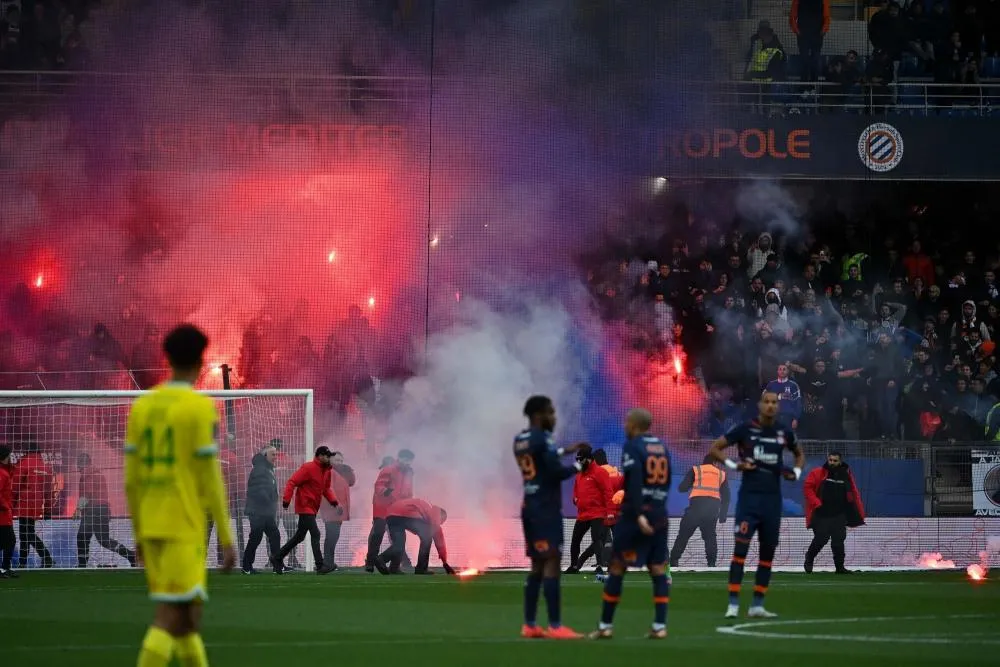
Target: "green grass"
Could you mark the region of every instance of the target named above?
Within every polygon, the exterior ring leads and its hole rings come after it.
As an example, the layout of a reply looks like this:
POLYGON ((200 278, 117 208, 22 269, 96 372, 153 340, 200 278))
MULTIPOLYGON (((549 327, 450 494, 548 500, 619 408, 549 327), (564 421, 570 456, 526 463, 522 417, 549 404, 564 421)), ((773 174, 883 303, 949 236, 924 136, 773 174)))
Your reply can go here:
MULTIPOLYGON (((447 577, 383 577, 347 572, 321 577, 306 575, 210 576, 211 599, 206 608, 203 633, 213 667, 255 667, 329 664, 344 667, 382 664, 390 660, 431 667, 570 665, 574 667, 660 664, 793 666, 960 665, 995 664, 1000 642, 1000 585, 993 580, 974 586, 957 573, 858 574, 848 577, 776 573, 767 606, 781 614, 780 623, 752 627, 745 618, 736 622, 737 631, 776 633, 781 637, 735 636, 719 632, 726 601, 725 574, 676 574, 671 594, 669 639, 663 643, 641 640, 651 618, 651 591, 647 575, 630 572, 616 622, 616 638, 610 642, 555 642, 519 640, 522 574, 497 573, 462 582, 447 577)), ((12 664, 34 667, 131 665, 152 611, 140 572, 90 571, 86 572, 28 572, 17 581, 0 581, 0 653, 12 664)), ((601 587, 591 577, 563 578, 564 622, 582 631, 594 628, 599 612, 601 587)))

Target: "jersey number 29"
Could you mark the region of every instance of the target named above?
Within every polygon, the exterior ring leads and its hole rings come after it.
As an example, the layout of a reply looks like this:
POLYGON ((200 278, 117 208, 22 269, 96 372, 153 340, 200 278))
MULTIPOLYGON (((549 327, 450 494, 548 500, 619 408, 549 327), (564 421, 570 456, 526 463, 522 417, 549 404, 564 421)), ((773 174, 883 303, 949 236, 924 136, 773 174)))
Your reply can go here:
POLYGON ((667 457, 663 456, 649 456, 646 460, 646 485, 650 486, 657 485, 665 485, 668 480, 669 466, 667 457))
POLYGON ((522 476, 525 481, 530 481, 534 479, 536 475, 536 468, 533 456, 529 454, 525 454, 517 456, 517 461, 522 473, 522 476))

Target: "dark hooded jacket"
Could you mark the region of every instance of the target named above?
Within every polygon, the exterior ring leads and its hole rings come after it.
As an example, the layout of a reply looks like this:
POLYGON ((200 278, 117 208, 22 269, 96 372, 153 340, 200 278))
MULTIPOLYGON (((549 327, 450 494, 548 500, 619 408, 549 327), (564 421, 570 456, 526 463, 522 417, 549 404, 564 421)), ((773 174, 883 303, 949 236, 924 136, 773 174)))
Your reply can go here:
POLYGON ((247 488, 246 512, 247 516, 266 517, 276 517, 279 497, 274 465, 268 461, 263 453, 258 453, 253 457, 252 462, 253 467, 248 479, 247 488))

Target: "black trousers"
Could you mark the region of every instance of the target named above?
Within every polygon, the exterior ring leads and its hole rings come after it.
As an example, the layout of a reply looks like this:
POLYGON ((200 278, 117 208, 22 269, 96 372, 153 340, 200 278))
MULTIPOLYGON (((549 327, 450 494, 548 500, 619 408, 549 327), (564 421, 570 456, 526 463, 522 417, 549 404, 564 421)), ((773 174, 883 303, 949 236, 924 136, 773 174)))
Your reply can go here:
POLYGON ((41 559, 43 567, 53 567, 53 561, 52 556, 38 535, 36 529, 36 519, 18 518, 19 548, 19 559, 20 567, 25 568, 27 563, 29 548, 34 548, 41 559))
POLYGON ((820 75, 821 63, 821 52, 823 44, 824 35, 820 32, 805 32, 798 35, 798 46, 803 66, 803 71, 801 77, 801 81, 813 82, 817 81, 820 75))
POLYGON ((841 514, 830 516, 822 516, 814 515, 811 527, 814 533, 814 537, 806 552, 806 561, 811 563, 825 546, 830 541, 835 566, 838 570, 844 568, 845 560, 845 545, 847 530, 846 515, 841 514))
POLYGON ((306 514, 299 514, 297 528, 294 534, 278 553, 276 560, 280 562, 299 544, 304 541, 307 533, 310 538, 310 542, 317 570, 323 567, 323 554, 321 548, 320 532, 317 521, 316 515, 306 514))
POLYGON ((385 532, 386 532, 387 521, 383 518, 374 518, 368 540, 368 548, 365 560, 365 566, 371 567, 375 557, 379 555, 385 532))
POLYGON ((429 522, 417 519, 401 517, 389 517, 386 522, 391 542, 390 548, 386 553, 385 559, 389 565, 390 571, 399 571, 405 552, 405 532, 410 532, 416 535, 420 541, 415 572, 423 572, 428 570, 430 551, 433 541, 433 533, 429 522))
POLYGON ((570 547, 570 562, 573 567, 580 568, 592 556, 596 557, 597 565, 602 567, 608 564, 603 562, 604 550, 607 529, 604 525, 603 518, 585 521, 576 521, 573 528, 570 547), (585 552, 581 555, 580 550, 583 537, 589 532, 591 537, 591 543, 585 552))
POLYGON ((110 508, 106 505, 95 505, 84 508, 81 512, 81 519, 76 540, 79 567, 85 567, 88 562, 91 538, 95 538, 100 546, 119 555, 124 558, 131 560, 132 552, 115 540, 110 538, 110 508))
POLYGON ((14 549, 16 542, 15 532, 12 526, 0 526, 0 571, 6 571, 11 569, 14 549))
POLYGON ((690 539, 696 530, 700 530, 705 547, 707 565, 715 568, 718 552, 717 531, 717 523, 721 502, 713 499, 701 499, 695 498, 690 504, 682 518, 674 544, 670 551, 670 562, 672 566, 676 566, 683 554, 690 539))
POLYGON ((255 559, 257 550, 264 536, 267 537, 269 555, 278 554, 281 548, 280 543, 280 536, 276 516, 272 515, 259 516, 249 515, 250 533, 242 558, 242 570, 250 570, 255 559))
POLYGON ((334 565, 336 548, 340 537, 342 525, 342 521, 325 521, 325 537, 323 543, 324 562, 328 565, 334 565))

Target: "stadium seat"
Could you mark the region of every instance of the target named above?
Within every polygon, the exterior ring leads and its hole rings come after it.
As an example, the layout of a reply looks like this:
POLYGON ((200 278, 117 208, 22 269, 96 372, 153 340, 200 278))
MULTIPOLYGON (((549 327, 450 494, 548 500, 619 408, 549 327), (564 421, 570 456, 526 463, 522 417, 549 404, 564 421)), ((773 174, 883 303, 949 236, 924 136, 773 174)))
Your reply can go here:
POLYGON ((985 78, 996 78, 1000 77, 1000 57, 992 56, 984 59, 982 70, 982 76, 985 78))
POLYGON ((786 72, 788 77, 792 79, 798 79, 801 77, 803 69, 801 56, 795 54, 788 57, 786 72))
POLYGON ((900 76, 909 77, 921 76, 923 73, 920 63, 916 57, 907 54, 903 56, 900 64, 899 73, 900 76))

